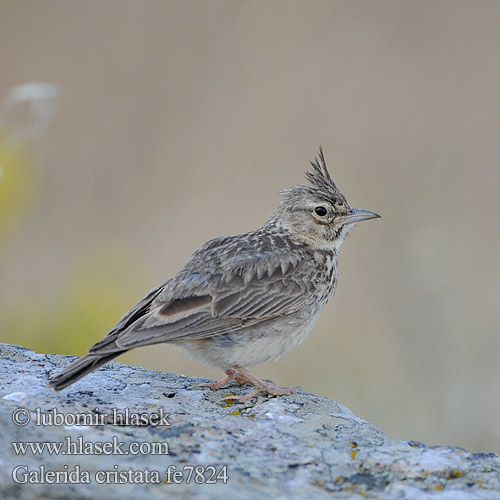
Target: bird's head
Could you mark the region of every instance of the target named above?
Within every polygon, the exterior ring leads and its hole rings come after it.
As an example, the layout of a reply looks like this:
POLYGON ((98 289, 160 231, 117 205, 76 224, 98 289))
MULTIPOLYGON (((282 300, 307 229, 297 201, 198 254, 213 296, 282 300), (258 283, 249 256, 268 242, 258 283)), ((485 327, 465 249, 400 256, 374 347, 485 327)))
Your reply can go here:
POLYGON ((281 191, 282 200, 269 222, 278 225, 302 238, 306 238, 314 246, 339 248, 345 237, 356 222, 381 217, 377 214, 370 211, 350 207, 345 197, 336 186, 329 174, 321 147, 318 155, 311 163, 312 169, 305 174, 311 185, 300 185, 281 191))

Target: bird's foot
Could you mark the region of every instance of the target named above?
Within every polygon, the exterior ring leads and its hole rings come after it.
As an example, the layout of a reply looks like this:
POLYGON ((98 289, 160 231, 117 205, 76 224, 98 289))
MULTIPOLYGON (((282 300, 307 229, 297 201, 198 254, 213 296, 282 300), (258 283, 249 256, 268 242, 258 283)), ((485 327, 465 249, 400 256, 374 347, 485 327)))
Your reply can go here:
POLYGON ((249 393, 242 396, 229 395, 217 401, 235 400, 240 403, 244 403, 249 400, 261 394, 266 394, 274 396, 281 396, 293 394, 297 392, 301 387, 281 387, 274 384, 273 385, 267 384, 267 385, 258 387, 254 390, 249 393))
POLYGON ((234 380, 240 384, 244 384, 248 381, 235 370, 233 369, 229 369, 225 371, 227 376, 223 379, 219 381, 210 383, 202 383, 189 386, 190 389, 200 387, 208 387, 213 390, 217 390, 223 388, 225 385, 234 380))
POLYGON ((217 401, 236 400, 240 403, 244 403, 260 394, 266 394, 274 396, 280 396, 294 394, 301 388, 299 387, 293 387, 289 388, 285 387, 280 387, 271 381, 258 378, 247 370, 239 367, 233 370, 227 370, 226 373, 237 370, 238 376, 233 379, 236 380, 240 383, 248 383, 255 386, 255 389, 249 393, 242 396, 229 395, 217 401))

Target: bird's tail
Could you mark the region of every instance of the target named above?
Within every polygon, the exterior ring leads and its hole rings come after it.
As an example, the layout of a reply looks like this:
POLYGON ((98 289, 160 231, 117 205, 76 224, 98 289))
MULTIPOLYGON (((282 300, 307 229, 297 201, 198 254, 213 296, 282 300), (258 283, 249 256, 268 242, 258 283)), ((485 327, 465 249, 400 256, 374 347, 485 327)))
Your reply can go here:
POLYGON ((127 351, 125 350, 105 354, 93 354, 89 353, 75 360, 60 373, 51 379, 47 387, 53 387, 55 391, 59 391, 70 385, 81 378, 97 369, 101 366, 127 351))

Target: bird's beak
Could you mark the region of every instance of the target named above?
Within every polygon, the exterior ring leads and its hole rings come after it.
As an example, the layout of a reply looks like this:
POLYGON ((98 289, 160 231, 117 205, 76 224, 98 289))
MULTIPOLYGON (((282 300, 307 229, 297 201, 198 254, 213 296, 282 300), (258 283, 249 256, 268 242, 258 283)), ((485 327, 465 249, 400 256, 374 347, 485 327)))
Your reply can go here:
POLYGON ((338 220, 343 224, 350 224, 370 219, 380 218, 381 216, 374 212, 369 211, 364 209, 352 208, 352 213, 341 217, 338 220))

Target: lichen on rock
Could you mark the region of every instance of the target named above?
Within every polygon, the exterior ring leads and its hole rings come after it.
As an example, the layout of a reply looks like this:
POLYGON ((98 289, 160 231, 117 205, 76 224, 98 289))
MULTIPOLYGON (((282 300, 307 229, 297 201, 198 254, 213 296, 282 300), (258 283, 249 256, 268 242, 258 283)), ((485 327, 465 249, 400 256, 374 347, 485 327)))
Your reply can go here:
POLYGON ((302 391, 286 397, 260 397, 245 404, 216 402, 230 393, 248 389, 231 386, 218 391, 190 386, 207 380, 157 372, 114 361, 58 394, 46 387, 49 377, 74 357, 40 354, 22 347, 0 344, 0 421, 2 426, 0 460, 0 497, 5 498, 117 498, 243 499, 277 498, 298 499, 363 499, 367 498, 408 500, 437 499, 499 499, 500 495, 500 457, 493 453, 472 453, 456 447, 428 447, 415 441, 393 441, 382 430, 358 417, 345 407, 331 400, 302 391))

